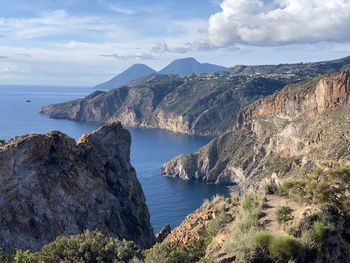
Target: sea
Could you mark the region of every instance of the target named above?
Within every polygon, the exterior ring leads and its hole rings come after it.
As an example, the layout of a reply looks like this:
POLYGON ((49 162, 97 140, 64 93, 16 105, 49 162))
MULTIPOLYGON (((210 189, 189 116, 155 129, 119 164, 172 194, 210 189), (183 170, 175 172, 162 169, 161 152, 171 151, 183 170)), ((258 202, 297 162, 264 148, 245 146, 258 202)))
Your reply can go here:
MULTIPOLYGON (((126 127, 130 132, 132 137, 131 156, 132 165, 136 168, 138 178, 142 186, 151 217, 151 221, 155 234, 166 224, 170 224, 172 228, 178 226, 185 217, 199 207, 205 199, 209 199, 218 194, 229 195, 229 188, 225 186, 193 181, 189 182, 161 176, 159 171, 164 163, 177 155, 194 152, 210 141, 212 137, 193 136, 174 133, 156 129, 147 129, 126 127)), ((16 136, 31 133, 45 133, 55 130, 59 130, 76 139, 85 133, 90 132, 99 127, 101 124, 52 119, 39 113, 40 108, 45 105, 62 102, 83 97, 93 92, 92 88, 81 87, 34 86, 0 85, 0 139, 7 140, 16 136)))

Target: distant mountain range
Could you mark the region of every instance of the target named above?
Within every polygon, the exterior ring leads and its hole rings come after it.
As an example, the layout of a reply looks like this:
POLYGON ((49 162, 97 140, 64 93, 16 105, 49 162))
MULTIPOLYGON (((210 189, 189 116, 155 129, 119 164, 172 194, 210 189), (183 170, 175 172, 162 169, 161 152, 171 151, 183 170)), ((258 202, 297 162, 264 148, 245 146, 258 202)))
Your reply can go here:
MULTIPOLYGON (((220 72, 228 70, 227 68, 220 66, 212 64, 206 63, 199 63, 196 59, 192 58, 176 59, 167 66, 158 72, 158 74, 174 75, 185 76, 195 73, 195 74, 206 73, 211 73, 220 72)), ((108 90, 122 86, 140 78, 143 78, 153 73, 157 73, 155 70, 146 65, 142 64, 135 64, 130 67, 121 73, 106 82, 103 83, 96 86, 95 89, 108 90)))
POLYGON ((143 64, 135 64, 130 67, 121 73, 106 82, 100 84, 95 87, 97 89, 107 90, 125 85, 129 82, 134 80, 151 74, 156 72, 155 70, 143 64))
POLYGON ((158 72, 160 74, 175 74, 183 77, 194 73, 198 74, 203 73, 212 73, 225 71, 228 69, 227 68, 220 66, 212 64, 206 63, 199 63, 196 59, 192 58, 185 58, 183 59, 179 59, 175 60, 163 69, 158 72))

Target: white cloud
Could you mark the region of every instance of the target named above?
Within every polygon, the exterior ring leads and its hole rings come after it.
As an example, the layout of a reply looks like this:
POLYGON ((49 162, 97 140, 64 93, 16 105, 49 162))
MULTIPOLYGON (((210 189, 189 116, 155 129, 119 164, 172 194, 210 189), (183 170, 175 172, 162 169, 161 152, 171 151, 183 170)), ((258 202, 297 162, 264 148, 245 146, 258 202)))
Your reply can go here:
POLYGON ((97 37, 104 38, 112 36, 121 35, 130 37, 131 33, 125 28, 118 26, 117 20, 110 18, 95 16, 72 15, 64 9, 44 12, 39 15, 39 16, 31 18, 0 18, 0 34, 6 35, 6 38, 21 39, 30 39, 46 37, 61 37, 72 35, 79 37, 97 37))
POLYGON ((151 50, 154 53, 160 54, 169 53, 174 53, 183 54, 191 52, 198 52, 213 51, 219 49, 218 47, 214 46, 206 39, 201 39, 203 40, 199 40, 191 42, 187 42, 182 45, 171 47, 165 42, 159 42, 154 45, 151 50))
POLYGON ((130 15, 132 15, 140 13, 151 13, 160 12, 164 10, 159 6, 147 5, 129 6, 118 2, 116 3, 115 3, 108 5, 109 9, 115 12, 130 15))
POLYGON ((137 53, 133 55, 128 55, 110 54, 101 54, 98 56, 103 57, 112 58, 122 60, 138 59, 139 60, 151 60, 155 58, 152 54, 144 53, 137 53))
POLYGON ((138 10, 129 8, 127 7, 122 6, 119 4, 112 4, 109 6, 111 10, 117 12, 117 13, 130 14, 134 14, 138 13, 138 10))
POLYGON ((32 69, 28 66, 22 65, 18 65, 11 63, 1 63, 0 66, 0 73, 29 73, 31 70, 32 69))
POLYGON ((299 43, 313 43, 325 41, 338 42, 343 42, 350 41, 350 0, 242 0, 224 0, 221 4, 222 11, 211 16, 209 20, 209 38, 212 43, 219 46, 228 46, 236 44, 244 44, 261 46, 276 45, 285 45, 299 43))

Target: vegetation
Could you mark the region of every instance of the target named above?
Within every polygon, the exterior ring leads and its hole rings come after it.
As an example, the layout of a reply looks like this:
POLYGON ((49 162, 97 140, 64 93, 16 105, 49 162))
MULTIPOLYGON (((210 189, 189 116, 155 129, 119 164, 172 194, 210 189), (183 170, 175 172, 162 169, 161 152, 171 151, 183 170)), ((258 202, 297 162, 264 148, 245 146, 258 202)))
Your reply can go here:
POLYGON ((287 180, 283 185, 283 187, 287 192, 290 197, 299 201, 311 203, 325 207, 332 207, 337 208, 339 212, 349 212, 350 210, 349 202, 350 180, 350 168, 339 168, 326 171, 319 170, 311 174, 304 179, 287 180))
POLYGON ((134 259, 136 259, 139 253, 134 243, 129 241, 115 239, 111 237, 105 237, 102 233, 94 231, 95 232, 87 231, 85 233, 78 235, 67 237, 59 237, 54 241, 44 246, 40 253, 33 253, 29 251, 24 251, 18 250, 12 258, 6 258, 0 252, 0 263, 37 263, 45 262, 56 263, 65 262, 69 263, 82 262, 89 262, 93 263, 96 262, 130 262, 134 259))
POLYGON ((181 245, 176 242, 165 242, 158 244, 154 245, 151 249, 145 251, 145 263, 160 263, 158 262, 167 263, 185 263, 196 262, 204 256, 205 252, 205 243, 200 240, 196 240, 185 246, 181 245))
POLYGON ((289 221, 293 219, 292 212, 292 211, 289 207, 281 206, 283 207, 279 207, 276 211, 276 218, 278 223, 280 224, 284 224, 289 221))
POLYGON ((231 239, 227 240, 224 246, 225 252, 234 254, 237 262, 264 262, 262 261, 256 261, 261 259, 262 254, 259 248, 254 241, 254 234, 262 228, 259 222, 259 218, 261 215, 261 211, 264 204, 257 196, 253 195, 247 195, 241 200, 240 207, 237 218, 234 222, 230 227, 233 234, 231 239))
POLYGON ((0 146, 7 144, 6 143, 6 141, 2 139, 0 139, 0 146))
POLYGON ((349 227, 348 199, 349 195, 349 169, 339 168, 326 171, 318 171, 302 179, 287 180, 280 186, 272 185, 273 193, 282 193, 288 197, 318 208, 310 214, 297 221, 293 218, 291 209, 285 206, 279 207, 275 213, 276 220, 280 225, 292 220, 291 226, 285 229, 286 233, 272 233, 265 230, 261 218, 266 199, 253 195, 247 195, 240 199, 233 195, 230 199, 217 195, 210 201, 205 201, 201 208, 200 213, 210 210, 216 211, 216 216, 208 222, 203 233, 184 245, 178 241, 164 241, 141 253, 136 247, 133 242, 123 241, 104 236, 100 233, 88 231, 81 235, 66 237, 59 237, 53 242, 47 245, 38 253, 32 253, 28 251, 19 251, 11 258, 6 258, 0 251, 0 262, 8 263, 17 262, 35 263, 44 262, 120 262, 170 263, 213 262, 208 251, 214 243, 215 250, 215 237, 219 234, 228 237, 221 246, 221 254, 233 255, 235 262, 253 263, 258 262, 329 262, 329 258, 332 240, 339 240, 344 237, 343 230, 349 227))

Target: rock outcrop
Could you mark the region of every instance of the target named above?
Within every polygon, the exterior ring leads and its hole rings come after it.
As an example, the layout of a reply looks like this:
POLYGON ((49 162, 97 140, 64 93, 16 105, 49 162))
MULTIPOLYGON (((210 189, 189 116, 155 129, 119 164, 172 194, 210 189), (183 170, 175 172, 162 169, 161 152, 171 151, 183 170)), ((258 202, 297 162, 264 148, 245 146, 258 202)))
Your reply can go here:
POLYGON ((217 138, 194 154, 179 156, 164 165, 160 172, 167 176, 176 177, 187 180, 196 179, 208 182, 249 185, 258 184, 262 177, 279 176, 297 173, 306 173, 322 163, 339 163, 348 164, 350 159, 350 70, 340 72, 320 77, 301 83, 288 86, 278 93, 257 101, 239 113, 237 127, 234 131, 217 138))
POLYGON ((28 249, 34 251, 40 250, 43 245, 53 240, 60 235, 69 235, 81 233, 87 229, 100 231, 106 234, 134 241, 141 247, 149 247, 154 243, 155 239, 150 222, 148 209, 145 203, 145 198, 140 184, 137 179, 135 171, 130 162, 130 148, 131 138, 129 132, 122 127, 120 123, 109 123, 91 134, 83 135, 77 142, 61 132, 52 132, 46 135, 38 135, 34 134, 17 137, 0 146, 0 211, 1 215, 0 226, 0 245, 8 255, 16 249, 28 249))

